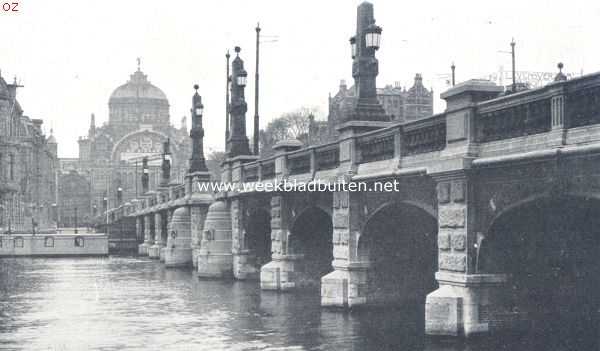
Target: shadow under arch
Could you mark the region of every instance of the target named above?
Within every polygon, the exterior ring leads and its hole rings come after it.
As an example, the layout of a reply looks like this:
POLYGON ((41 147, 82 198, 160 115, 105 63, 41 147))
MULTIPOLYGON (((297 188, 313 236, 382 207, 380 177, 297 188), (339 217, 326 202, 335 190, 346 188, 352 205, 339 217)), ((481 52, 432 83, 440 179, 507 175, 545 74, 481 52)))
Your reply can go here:
POLYGON ((308 206, 296 215, 290 227, 290 232, 288 238, 288 255, 297 256, 297 268, 294 273, 298 275, 298 287, 316 287, 320 286, 321 277, 332 271, 333 251, 333 245, 332 241, 333 233, 333 225, 331 215, 321 208, 316 206, 308 206))
POLYGON ((436 289, 437 285, 434 274, 437 270, 437 234, 438 230, 437 217, 432 208, 428 208, 412 203, 395 201, 387 203, 380 207, 369 217, 364 226, 357 245, 357 260, 368 263, 367 276, 367 305, 394 306, 411 305, 423 307, 428 293, 436 289))
MULTIPOLYGON (((481 248, 478 269, 479 273, 505 273, 509 275, 507 299, 507 308, 526 319, 534 329, 563 333, 579 328, 584 324, 597 326, 600 306, 600 262, 597 257, 600 250, 600 198, 591 194, 573 194, 555 195, 545 193, 524 199, 504 209, 492 219, 481 248)), ((597 334, 586 340, 597 340, 598 329, 590 331, 597 334)))
POLYGON ((243 248, 248 251, 254 258, 254 264, 259 269, 263 265, 271 261, 271 214, 267 209, 259 207, 253 207, 246 212, 245 226, 245 234, 243 240, 243 248))

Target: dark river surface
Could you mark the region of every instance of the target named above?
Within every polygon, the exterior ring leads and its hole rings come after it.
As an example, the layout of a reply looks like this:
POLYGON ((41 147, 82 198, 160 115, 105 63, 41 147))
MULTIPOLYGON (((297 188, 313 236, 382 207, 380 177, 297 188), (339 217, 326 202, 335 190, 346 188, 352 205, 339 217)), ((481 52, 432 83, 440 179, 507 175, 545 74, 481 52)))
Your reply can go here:
POLYGON ((465 341, 424 337, 422 310, 414 312, 390 309, 346 312, 320 308, 318 292, 290 293, 261 292, 257 282, 199 280, 191 270, 166 269, 156 261, 133 257, 112 257, 105 258, 29 259, 0 259, 0 349, 5 350, 373 350, 483 351, 502 350, 520 351, 543 350, 598 350, 597 343, 590 343, 588 332, 532 334, 523 337, 509 336, 465 341))

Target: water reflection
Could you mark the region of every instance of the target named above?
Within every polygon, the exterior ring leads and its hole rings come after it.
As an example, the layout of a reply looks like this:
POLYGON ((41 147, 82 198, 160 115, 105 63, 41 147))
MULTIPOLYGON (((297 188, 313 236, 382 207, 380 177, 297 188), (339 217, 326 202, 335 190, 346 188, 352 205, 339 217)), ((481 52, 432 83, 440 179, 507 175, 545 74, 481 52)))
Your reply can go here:
POLYGON ((261 291, 256 282, 199 281, 191 271, 165 269, 155 261, 130 257, 113 257, 97 259, 0 259, 0 349, 21 350, 307 350, 411 350, 444 351, 538 350, 599 349, 590 341, 598 338, 598 329, 590 329, 582 322, 579 329, 588 333, 574 338, 565 326, 565 335, 534 335, 522 338, 506 337, 468 341, 430 339, 423 336, 423 308, 375 310, 371 309, 349 312, 324 310, 319 307, 319 293, 283 294, 261 291), (579 344, 568 344, 567 339, 579 344))

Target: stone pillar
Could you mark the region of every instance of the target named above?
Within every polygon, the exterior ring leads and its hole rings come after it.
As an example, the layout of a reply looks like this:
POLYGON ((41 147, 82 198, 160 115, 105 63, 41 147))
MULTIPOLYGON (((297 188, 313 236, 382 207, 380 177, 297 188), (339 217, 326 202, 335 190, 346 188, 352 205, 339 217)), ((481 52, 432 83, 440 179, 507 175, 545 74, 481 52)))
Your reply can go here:
POLYGON ((167 240, 167 245, 165 249, 165 267, 173 267, 192 266, 192 260, 191 235, 190 215, 190 211, 189 207, 184 206, 175 210, 173 214, 170 229, 167 240))
POLYGON ((197 270, 198 277, 213 278, 228 278, 233 276, 233 264, 231 226, 232 217, 225 201, 215 201, 208 209, 198 257, 197 270))
POLYGON ((566 95, 564 84, 554 88, 556 90, 555 94, 551 99, 551 133, 550 131, 551 138, 556 146, 561 146, 566 144, 566 140, 568 128, 568 121, 566 117, 566 111, 565 107, 566 95))
POLYGON ((143 238, 144 242, 143 243, 138 245, 138 255, 147 255, 147 250, 148 248, 146 244, 145 235, 144 225, 143 222, 144 220, 142 216, 137 216, 136 219, 136 238, 143 238))
POLYGON ((260 271, 255 264, 255 257, 245 245, 246 234, 244 226, 244 213, 246 209, 243 202, 238 198, 236 198, 231 201, 232 239, 233 267, 234 278, 241 280, 260 280, 260 271))
POLYGON ((503 310, 503 298, 506 294, 506 276, 501 274, 478 274, 475 270, 475 263, 477 235, 475 231, 474 186, 464 172, 459 171, 437 177, 438 225, 438 271, 435 275, 440 287, 428 295, 426 300, 425 323, 426 333, 434 335, 467 336, 489 332, 496 328, 505 328, 504 323, 494 323, 495 312, 503 310))
POLYGON ((197 269, 198 265, 198 257, 200 253, 202 239, 202 235, 204 230, 204 226, 208 209, 206 205, 202 206, 190 206, 191 219, 192 255, 192 263, 194 268, 197 269))
POLYGON ((144 249, 145 250, 141 253, 144 255, 148 255, 149 253, 149 248, 152 246, 153 242, 151 230, 151 219, 150 215, 145 215, 143 216, 144 224, 144 242, 142 245, 144 249))
POLYGON ((149 258, 160 259, 160 249, 165 245, 162 241, 162 216, 160 212, 153 213, 154 219, 155 231, 154 244, 150 247, 149 252, 149 258))
POLYGON ((333 198, 333 253, 334 259, 333 263, 334 271, 321 278, 321 306, 350 307, 367 304, 367 270, 370 263, 361 261, 356 256, 357 245, 360 228, 360 199, 348 192, 335 192, 333 198))
MULTIPOLYGON (((164 233, 164 235, 168 240, 168 235, 170 231, 169 229, 171 224, 171 216, 173 211, 171 210, 166 210, 163 214, 163 221, 166 221, 166 225, 164 225, 164 228, 166 228, 166 233, 164 233)), ((163 239, 161 248, 160 249, 159 258, 160 262, 165 262, 165 256, 166 240, 163 239)))
POLYGON ((296 289, 296 276, 297 266, 302 263, 303 255, 296 255, 288 253, 288 239, 291 214, 287 200, 281 193, 271 198, 271 235, 272 261, 262 267, 260 273, 260 279, 261 289, 266 290, 279 290, 284 291, 296 289))

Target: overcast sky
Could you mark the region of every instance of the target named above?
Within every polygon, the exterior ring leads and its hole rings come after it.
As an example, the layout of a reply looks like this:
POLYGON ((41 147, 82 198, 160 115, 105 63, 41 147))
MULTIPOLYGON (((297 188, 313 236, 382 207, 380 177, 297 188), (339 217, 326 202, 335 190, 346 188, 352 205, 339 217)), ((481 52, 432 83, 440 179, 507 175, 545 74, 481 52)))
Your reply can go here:
MULTIPOLYGON (((205 107, 205 148, 224 149, 225 51, 239 44, 249 77, 249 88, 254 85, 254 28, 260 20, 263 35, 278 35, 278 41, 261 45, 261 125, 285 112, 304 106, 320 106, 322 119, 326 117, 328 93, 336 93, 340 78, 352 83, 349 38, 355 31, 357 1, 340 0, 266 1, 231 0, 157 1, 11 0, 20 2, 18 14, 0 12, 0 68, 5 79, 10 80, 16 75, 25 88, 20 90, 18 98, 28 116, 45 120, 46 132, 52 125, 59 142, 59 155, 64 158, 77 156, 77 137, 87 133, 90 113, 95 113, 98 126, 108 120, 108 98, 114 89, 127 81, 136 68, 136 58, 141 57, 143 70, 152 82, 166 93, 170 103, 171 120, 177 127, 190 108, 193 84, 198 83, 205 107)), ((512 36, 517 41, 517 70, 554 72, 558 61, 564 62, 566 71, 589 73, 600 70, 600 46, 597 41, 600 30, 600 3, 588 1, 445 1, 375 0, 375 19, 383 29, 382 46, 377 55, 380 62, 379 87, 397 81, 409 88, 416 72, 423 73, 425 86, 435 88, 437 113, 445 107, 438 94, 446 88, 442 74, 447 74, 452 61, 456 62, 458 82, 498 71, 500 66, 510 70, 510 55, 500 52, 508 50, 512 36)), ((253 89, 247 89, 249 132, 254 111, 253 89)))

